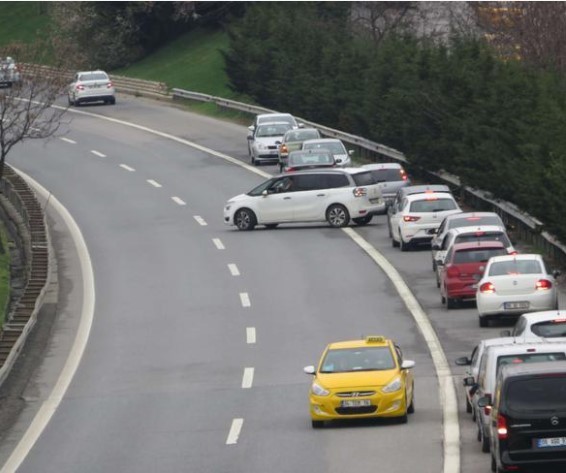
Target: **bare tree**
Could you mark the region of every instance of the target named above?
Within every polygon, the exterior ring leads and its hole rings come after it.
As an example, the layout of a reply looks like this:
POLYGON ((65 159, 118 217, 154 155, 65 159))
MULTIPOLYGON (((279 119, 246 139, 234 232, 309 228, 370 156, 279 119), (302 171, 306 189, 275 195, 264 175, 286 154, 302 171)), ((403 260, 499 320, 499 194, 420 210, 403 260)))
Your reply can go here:
MULTIPOLYGON (((0 179, 2 178, 7 155, 15 145, 29 139, 45 139, 55 134, 62 122, 62 118, 68 106, 53 107, 54 103, 60 95, 64 93, 69 82, 69 74, 62 65, 47 67, 41 65, 52 48, 39 40, 32 46, 17 44, 0 49, 0 58, 12 57, 17 61, 19 78, 13 81, 11 87, 0 88, 0 179)), ((59 57, 64 58, 63 48, 56 48, 59 57)))
POLYGON ((407 27, 407 18, 409 11, 416 8, 415 2, 401 1, 379 1, 377 2, 353 2, 352 7, 352 22, 354 26, 359 26, 358 32, 368 32, 375 43, 378 44, 388 33, 400 31, 402 28, 407 27))

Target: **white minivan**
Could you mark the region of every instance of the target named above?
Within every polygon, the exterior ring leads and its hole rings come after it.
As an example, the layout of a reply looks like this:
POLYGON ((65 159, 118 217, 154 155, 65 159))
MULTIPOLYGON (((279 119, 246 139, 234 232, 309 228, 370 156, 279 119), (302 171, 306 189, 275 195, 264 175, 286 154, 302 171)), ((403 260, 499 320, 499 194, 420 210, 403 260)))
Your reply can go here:
POLYGON ((481 358, 478 372, 477 380, 469 379, 464 380, 466 385, 475 389, 473 400, 478 430, 478 439, 481 443, 482 452, 487 453, 490 449, 489 426, 491 411, 491 402, 483 408, 479 407, 477 403, 479 399, 485 397, 492 400, 496 387, 496 381, 499 369, 506 364, 513 364, 537 362, 566 361, 566 342, 553 342, 543 340, 539 342, 535 341, 488 347, 484 352, 481 358))
POLYGON ((349 224, 350 220, 359 225, 364 225, 370 222, 374 215, 383 213, 386 207, 378 184, 376 184, 370 171, 360 168, 346 168, 342 169, 320 169, 291 173, 272 177, 247 193, 233 197, 224 206, 224 224, 235 226, 240 230, 251 230, 257 225, 263 225, 271 229, 282 223, 311 222, 327 222, 333 227, 343 227, 349 224))

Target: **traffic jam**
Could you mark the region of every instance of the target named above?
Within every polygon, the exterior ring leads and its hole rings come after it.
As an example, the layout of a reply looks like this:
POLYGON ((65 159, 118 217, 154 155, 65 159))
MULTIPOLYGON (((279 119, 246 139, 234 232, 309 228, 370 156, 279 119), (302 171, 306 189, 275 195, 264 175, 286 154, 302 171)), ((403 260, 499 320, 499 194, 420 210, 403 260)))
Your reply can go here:
MULTIPOLYGON (((465 367, 463 405, 477 427, 477 438, 481 451, 490 455, 491 471, 566 471, 566 310, 559 311, 557 281, 560 272, 550 269, 541 254, 518 252, 498 213, 462 209, 447 185, 414 185, 400 163, 376 163, 353 167, 352 154, 339 139, 322 137, 317 129, 306 127, 289 114, 265 114, 257 116, 248 130, 248 148, 250 163, 255 166, 265 163, 277 164, 280 172, 250 191, 229 199, 224 208, 224 223, 243 231, 253 230, 258 224, 274 230, 280 224, 303 222, 325 222, 335 228, 367 225, 375 215, 385 215, 391 245, 402 253, 424 245, 431 250, 431 276, 435 279, 439 299, 447 312, 469 303, 477 306, 477 324, 483 328, 502 320, 512 320, 512 329, 501 331, 500 337, 479 340, 470 355, 455 360, 455 365, 465 367)), ((312 427, 317 430, 337 419, 384 418, 405 424, 415 409, 413 368, 416 362, 404 358, 401 348, 392 340, 380 334, 370 334, 363 339, 329 342, 317 365, 306 366, 303 371, 312 377, 308 404, 312 427)))

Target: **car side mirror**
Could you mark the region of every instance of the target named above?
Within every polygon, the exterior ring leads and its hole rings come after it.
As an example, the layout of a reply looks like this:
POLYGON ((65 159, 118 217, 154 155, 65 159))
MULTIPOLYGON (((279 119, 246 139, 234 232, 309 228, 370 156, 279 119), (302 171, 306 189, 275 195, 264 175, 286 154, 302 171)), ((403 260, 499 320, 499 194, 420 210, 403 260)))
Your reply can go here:
POLYGON ((277 140, 279 141, 275 141, 275 144, 280 145, 281 143, 281 141, 277 140))
POLYGON ((435 260, 435 263, 437 267, 439 266, 443 266, 445 265, 445 261, 441 259, 437 259, 439 260, 435 260))
POLYGON ((455 360, 455 364, 459 366, 467 366, 471 365, 471 359, 468 357, 464 357, 466 356, 458 358, 455 360))
POLYGON ((441 248, 440 244, 439 244, 436 243, 431 245, 432 250, 434 250, 439 251, 441 248))
POLYGON ((504 330, 500 331, 500 336, 503 337, 510 337, 511 335, 511 331, 509 330, 504 330))
POLYGON ((349 156, 353 156, 355 152, 355 150, 348 150, 348 154, 349 156))
POLYGON ((305 124, 303 123, 298 123, 298 128, 304 128, 305 126, 305 124))
POLYGON ((556 278, 561 275, 561 271, 559 270, 554 270, 552 273, 553 277, 556 278))
POLYGON ((476 384, 474 377, 467 377, 463 379, 463 385, 468 387, 472 387, 476 386, 477 382, 476 384))
POLYGON ((247 137, 248 141, 250 141, 254 140, 254 138, 253 134, 249 134, 247 137))
POLYGON ((414 367, 415 365, 415 361, 411 360, 405 360, 402 362, 401 369, 410 369, 414 367))
POLYGON ((254 132, 255 128, 255 126, 253 125, 249 126, 248 125, 248 129, 250 132, 254 132))
POLYGON ((429 230, 429 234, 431 234, 436 235, 438 232, 438 228, 434 228, 429 230))
POLYGON ((479 398, 477 402, 478 407, 483 408, 491 405, 491 398, 488 396, 484 396, 480 398, 479 398))
POLYGON ((310 375, 314 375, 316 371, 314 366, 313 365, 309 365, 309 366, 304 367, 304 371, 305 373, 310 375))
POLYGON ((336 164, 341 164, 342 163, 342 159, 337 159, 335 160, 336 164))

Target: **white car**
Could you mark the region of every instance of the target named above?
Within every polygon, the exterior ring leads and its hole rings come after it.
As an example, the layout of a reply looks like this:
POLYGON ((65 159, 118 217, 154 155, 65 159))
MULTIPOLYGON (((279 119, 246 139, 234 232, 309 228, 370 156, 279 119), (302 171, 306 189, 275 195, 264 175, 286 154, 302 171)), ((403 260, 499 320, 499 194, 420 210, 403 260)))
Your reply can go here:
POLYGON ((512 330, 501 331, 501 335, 506 337, 509 336, 524 340, 531 339, 553 339, 566 337, 566 310, 554 310, 550 311, 534 312, 524 314, 520 316, 512 330))
POLYGON ((259 114, 254 118, 254 122, 248 128, 248 136, 253 134, 258 125, 267 123, 280 122, 290 123, 292 129, 302 128, 304 125, 303 123, 299 123, 294 116, 288 113, 267 113, 265 114, 259 114))
POLYGON ((436 274, 437 287, 440 287, 441 277, 447 254, 454 244, 471 242, 498 241, 502 243, 509 255, 516 252, 506 232, 504 227, 493 225, 481 225, 476 227, 459 227, 450 229, 445 235, 440 245, 431 242, 431 247, 433 258, 433 264, 436 274))
POLYGON ((351 156, 354 154, 354 150, 347 150, 341 140, 332 138, 322 138, 320 139, 313 139, 304 141, 301 149, 305 150, 316 149, 325 149, 331 152, 334 156, 337 165, 341 167, 348 167, 352 166, 351 156))
POLYGON ((285 122, 269 122, 267 123, 259 124, 255 129, 252 135, 248 135, 248 150, 252 165, 257 165, 266 162, 279 162, 279 144, 287 131, 292 128, 292 124, 285 122))
POLYGON ((371 170, 372 173, 377 183, 379 183, 383 197, 388 205, 392 204, 399 189, 401 188, 410 186, 411 182, 404 168, 398 163, 373 163, 362 165, 363 168, 371 170))
POLYGON ((81 103, 92 102, 102 102, 114 105, 116 102, 115 93, 115 89, 110 78, 105 71, 97 70, 95 71, 87 71, 77 72, 74 77, 73 82, 69 85, 68 92, 68 101, 69 105, 79 106, 81 103))
POLYGON ((489 259, 483 277, 478 283, 476 298, 480 327, 486 327, 491 319, 495 319, 502 316, 519 316, 523 313, 558 309, 558 298, 555 277, 558 273, 551 274, 547 271, 546 266, 540 254, 516 254, 514 255, 497 256, 489 259))
POLYGON ((359 225, 364 225, 370 222, 374 214, 382 212, 385 207, 378 184, 374 184, 370 172, 359 168, 348 168, 344 169, 316 169, 276 176, 269 179, 247 193, 232 197, 224 207, 224 224, 236 226, 240 230, 251 230, 257 225, 264 225, 268 228, 273 228, 282 223, 309 222, 327 222, 333 227, 343 227, 349 224, 350 220, 359 225))
POLYGON ((412 245, 423 243, 429 243, 433 237, 433 231, 437 229, 444 218, 449 215, 461 212, 460 208, 450 192, 425 192, 423 193, 407 195, 395 208, 390 215, 391 235, 393 248, 399 246, 402 251, 407 251, 412 245))

